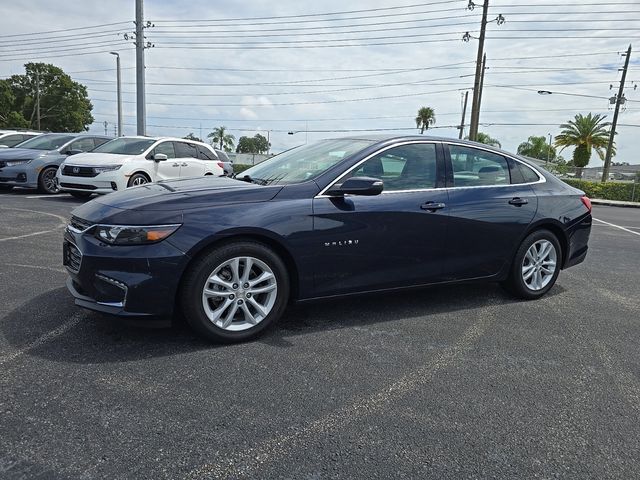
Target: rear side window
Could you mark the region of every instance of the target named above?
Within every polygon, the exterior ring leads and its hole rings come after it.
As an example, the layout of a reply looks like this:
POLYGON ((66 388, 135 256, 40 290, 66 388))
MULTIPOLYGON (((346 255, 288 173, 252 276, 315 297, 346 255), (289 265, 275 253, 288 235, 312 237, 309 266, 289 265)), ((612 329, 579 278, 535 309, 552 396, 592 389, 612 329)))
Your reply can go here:
POLYGON ((177 158, 198 158, 198 152, 195 145, 187 143, 178 142, 174 142, 175 153, 177 158))
POLYGON ((111 139, 95 137, 93 139, 95 146, 96 147, 97 147, 105 143, 111 139))
MULTIPOLYGON (((23 141, 23 135, 17 134, 15 135, 8 135, 0 139, 0 145, 4 145, 8 147, 12 147, 23 141)), ((26 137, 24 139, 28 138, 30 137, 26 137)))
POLYGON ((449 145, 449 149, 452 163, 454 187, 483 186, 506 185, 511 183, 508 163, 505 157, 483 150, 471 147, 456 145, 449 145))
POLYGON ((217 160, 212 152, 205 147, 198 145, 197 144, 198 157, 199 159, 206 160, 217 160))
POLYGON ((523 164, 517 162, 517 165, 524 180, 523 184, 524 183, 534 183, 539 181, 540 179, 534 170, 523 164))

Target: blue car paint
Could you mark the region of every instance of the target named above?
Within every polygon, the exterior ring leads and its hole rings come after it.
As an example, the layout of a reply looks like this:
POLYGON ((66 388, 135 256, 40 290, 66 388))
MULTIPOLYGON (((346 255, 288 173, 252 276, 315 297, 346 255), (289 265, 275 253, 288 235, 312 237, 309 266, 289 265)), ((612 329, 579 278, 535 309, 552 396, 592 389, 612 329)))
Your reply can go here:
POLYGON ((167 239, 157 244, 125 247, 106 245, 88 233, 65 232, 66 240, 78 246, 84 255, 79 273, 70 272, 70 289, 80 306, 118 315, 172 315, 181 278, 191 261, 212 246, 238 238, 256 239, 272 247, 287 264, 293 283, 293 300, 302 301, 323 297, 423 285, 480 279, 497 281, 506 278, 511 259, 523 238, 535 228, 543 226, 556 232, 564 249, 563 266, 568 267, 585 259, 592 217, 580 200, 582 193, 543 171, 546 182, 483 188, 450 188, 446 148, 438 147, 438 188, 414 192, 389 192, 370 197, 349 196, 341 199, 318 196, 320 192, 348 169, 382 148, 406 140, 430 140, 424 137, 402 137, 383 140, 343 160, 313 181, 281 186, 261 186, 223 177, 209 177, 148 184, 97 198, 74 210, 73 215, 93 224, 143 225, 181 223, 181 227, 167 239), (105 289, 101 276, 112 278, 128 286, 125 306, 108 306, 112 299, 99 297, 105 289), (445 203, 446 207, 431 212, 420 207, 427 202, 445 203), (514 197, 526 198, 527 204, 515 207, 507 202, 514 197))

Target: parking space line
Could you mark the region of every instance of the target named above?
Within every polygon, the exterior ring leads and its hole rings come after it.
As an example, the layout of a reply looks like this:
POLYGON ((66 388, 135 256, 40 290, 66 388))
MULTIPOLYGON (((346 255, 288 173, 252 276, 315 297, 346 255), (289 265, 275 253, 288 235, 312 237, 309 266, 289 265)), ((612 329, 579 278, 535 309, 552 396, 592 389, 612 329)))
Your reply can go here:
POLYGON ((24 268, 42 269, 66 274, 68 272, 64 269, 60 268, 56 268, 44 266, 32 265, 23 264, 9 263, 5 263, 4 265, 8 266, 12 266, 24 268))
POLYGON ((456 342, 435 355, 430 361, 400 378, 399 380, 380 391, 336 410, 298 429, 292 434, 278 436, 260 443, 258 447, 248 449, 228 456, 219 463, 207 464, 193 470, 186 476, 190 479, 207 478, 220 478, 261 477, 255 472, 262 466, 288 454, 290 449, 299 444, 302 439, 339 430, 349 423, 374 414, 386 406, 428 383, 438 371, 445 369, 461 359, 477 340, 482 337, 495 317, 494 313, 483 312, 481 319, 466 329, 456 342))
POLYGON ((27 234, 10 237, 0 238, 0 242, 25 238, 50 233, 65 227, 67 223, 67 219, 59 215, 51 213, 28 209, 15 208, 11 207, 0 207, 0 209, 6 210, 21 211, 40 214, 50 216, 57 218, 60 222, 60 224, 54 228, 48 230, 35 232, 27 234))
POLYGON ((593 220, 600 222, 603 224, 622 230, 632 234, 640 236, 640 232, 636 232, 624 227, 607 222, 596 218, 593 218, 593 220))
POLYGON ((9 354, 0 357, 0 367, 6 363, 14 360, 34 349, 63 334, 86 318, 86 312, 77 312, 69 320, 53 330, 41 336, 24 347, 9 354))

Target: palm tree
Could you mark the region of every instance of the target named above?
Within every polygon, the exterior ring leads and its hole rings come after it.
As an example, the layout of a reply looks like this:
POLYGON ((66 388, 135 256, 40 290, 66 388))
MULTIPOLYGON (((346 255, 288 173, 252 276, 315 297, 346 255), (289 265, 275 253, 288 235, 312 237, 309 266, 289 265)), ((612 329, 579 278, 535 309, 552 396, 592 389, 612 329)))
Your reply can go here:
MULTIPOLYGON (((581 179, 582 173, 582 168, 588 165, 593 150, 595 150, 601 160, 605 159, 610 133, 609 129, 610 123, 605 121, 606 115, 597 114, 593 116, 590 112, 586 117, 581 114, 577 114, 573 119, 566 123, 560 125, 561 133, 555 137, 555 145, 562 147, 561 152, 565 148, 571 146, 575 147, 573 153, 572 162, 575 167, 577 167, 576 176, 581 179)), ((615 153, 615 147, 612 152, 615 153)))
POLYGON ((223 126, 219 126, 221 127, 214 128, 212 132, 207 135, 208 138, 211 138, 211 144, 219 146, 219 150, 231 151, 233 150, 235 138, 233 135, 226 133, 227 127, 223 126))
MULTIPOLYGON (((476 142, 496 147, 501 148, 501 144, 500 141, 483 132, 479 132, 477 133, 476 142)), ((468 136, 464 139, 469 140, 468 136)))
POLYGON ((416 121, 417 128, 421 128, 421 134, 423 134, 425 130, 434 125, 436 121, 435 112, 431 107, 421 107, 418 111, 415 121, 416 121))
POLYGON ((530 136, 527 141, 520 144, 517 149, 518 154, 542 160, 547 160, 554 161, 556 158, 556 149, 551 145, 547 143, 546 137, 542 136, 530 136))

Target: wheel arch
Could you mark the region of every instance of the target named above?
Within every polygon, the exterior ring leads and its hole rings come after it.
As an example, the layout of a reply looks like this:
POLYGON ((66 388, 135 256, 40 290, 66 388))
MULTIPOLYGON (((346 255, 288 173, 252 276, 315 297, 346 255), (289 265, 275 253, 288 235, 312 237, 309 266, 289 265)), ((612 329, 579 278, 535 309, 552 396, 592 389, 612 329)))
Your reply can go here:
MULTIPOLYGON (((191 266, 199 259, 214 249, 224 245, 242 241, 251 241, 260 243, 272 249, 282 260, 287 268, 289 274, 290 294, 290 301, 296 300, 299 295, 299 271, 298 266, 293 256, 285 244, 285 240, 269 231, 256 229, 249 230, 239 229, 234 229, 227 231, 221 232, 213 237, 206 239, 201 242, 188 253, 190 259, 181 274, 178 285, 182 285, 184 277, 191 266)), ((178 286, 176 300, 177 300, 180 288, 178 286)))

